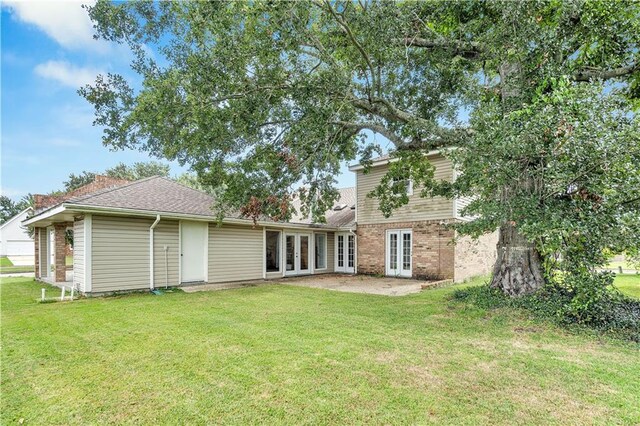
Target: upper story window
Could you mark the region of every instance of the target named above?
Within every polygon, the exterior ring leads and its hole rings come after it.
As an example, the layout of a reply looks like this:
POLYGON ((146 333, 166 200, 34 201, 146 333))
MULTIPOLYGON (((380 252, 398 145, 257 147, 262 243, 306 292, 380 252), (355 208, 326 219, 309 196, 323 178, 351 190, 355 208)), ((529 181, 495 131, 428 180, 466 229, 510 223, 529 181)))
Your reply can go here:
POLYGON ((405 179, 395 178, 393 180, 393 184, 394 186, 399 183, 401 183, 405 188, 406 194, 409 196, 413 195, 413 184, 412 179, 409 178, 405 179))

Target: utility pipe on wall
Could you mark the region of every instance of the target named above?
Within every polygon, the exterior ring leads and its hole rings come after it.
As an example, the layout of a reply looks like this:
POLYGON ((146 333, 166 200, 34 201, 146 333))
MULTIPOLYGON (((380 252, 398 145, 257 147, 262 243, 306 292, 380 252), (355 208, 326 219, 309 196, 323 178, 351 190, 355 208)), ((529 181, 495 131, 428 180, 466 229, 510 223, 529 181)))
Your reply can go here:
POLYGON ((156 226, 159 222, 161 218, 159 214, 158 214, 155 221, 153 223, 150 228, 150 290, 154 290, 154 230, 156 226))

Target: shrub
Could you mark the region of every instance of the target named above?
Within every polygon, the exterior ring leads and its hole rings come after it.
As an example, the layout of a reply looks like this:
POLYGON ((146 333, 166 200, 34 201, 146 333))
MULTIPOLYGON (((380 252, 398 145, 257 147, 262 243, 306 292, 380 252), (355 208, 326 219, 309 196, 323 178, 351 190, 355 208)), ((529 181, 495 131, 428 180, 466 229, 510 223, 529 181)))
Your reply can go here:
POLYGON ((562 326, 576 326, 586 328, 636 342, 640 342, 640 300, 630 298, 622 294, 611 286, 613 275, 604 273, 593 274, 584 274, 579 282, 575 275, 549 284, 535 294, 518 298, 510 298, 498 290, 485 285, 456 290, 453 296, 455 300, 467 301, 485 309, 491 309, 507 307, 527 310, 537 318, 551 321, 562 326))

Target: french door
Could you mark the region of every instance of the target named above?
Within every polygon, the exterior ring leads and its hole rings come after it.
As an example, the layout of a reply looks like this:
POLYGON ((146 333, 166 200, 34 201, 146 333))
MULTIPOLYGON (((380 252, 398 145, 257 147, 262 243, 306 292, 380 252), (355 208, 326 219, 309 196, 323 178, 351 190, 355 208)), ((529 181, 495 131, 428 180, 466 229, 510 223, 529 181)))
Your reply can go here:
POLYGON ((296 233, 285 233, 285 275, 299 275, 311 273, 310 260, 310 234, 296 233))
POLYGON ((335 251, 336 255, 335 268, 335 272, 351 273, 355 273, 355 236, 350 233, 336 233, 336 244, 335 251))
POLYGON ((391 276, 412 277, 412 235, 411 230, 386 230, 386 275, 391 276))

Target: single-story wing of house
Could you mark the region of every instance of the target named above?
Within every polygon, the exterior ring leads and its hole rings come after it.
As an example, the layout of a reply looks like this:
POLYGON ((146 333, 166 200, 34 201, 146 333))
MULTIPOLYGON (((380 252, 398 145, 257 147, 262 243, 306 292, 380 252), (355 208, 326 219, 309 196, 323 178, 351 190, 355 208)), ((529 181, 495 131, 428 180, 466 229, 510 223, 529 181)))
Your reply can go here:
MULTIPOLYGON (((360 273, 424 279, 450 279, 458 281, 490 271, 495 257, 496 232, 474 241, 458 235, 448 224, 466 219, 460 213, 469 200, 464 199, 422 198, 410 180, 406 182, 409 203, 386 218, 379 212, 377 200, 366 196, 378 183, 393 159, 383 157, 374 161, 368 173, 359 164, 350 168, 356 175, 356 188, 343 188, 334 207, 326 213, 326 223, 318 224, 297 215, 287 222, 258 221, 231 215, 219 221, 213 214, 214 199, 207 194, 162 177, 153 177, 133 182, 115 181, 99 176, 95 182, 60 199, 50 200, 36 207, 35 214, 23 223, 34 228, 36 278, 59 285, 72 286, 84 294, 99 294, 130 290, 141 290, 201 283, 225 283, 327 273, 360 273), (73 273, 64 273, 64 233, 73 229, 74 250, 73 273)), ((457 176, 450 161, 435 151, 426 156, 434 165, 436 178, 453 180, 457 176)))
POLYGON ((338 204, 346 207, 328 213, 326 223, 258 221, 239 217, 225 217, 220 224, 212 210, 214 199, 207 194, 162 177, 153 177, 66 199, 58 204, 40 210, 24 223, 34 227, 36 244, 36 277, 45 281, 74 287, 82 293, 99 294, 125 290, 139 290, 198 283, 221 283, 333 272, 355 272, 355 241, 354 236, 355 194, 352 188, 343 191, 338 204), (64 248, 64 231, 73 228, 74 254, 72 279, 57 262, 64 248), (52 262, 50 252, 56 253, 52 262), (338 239, 342 245, 336 248, 338 239))

